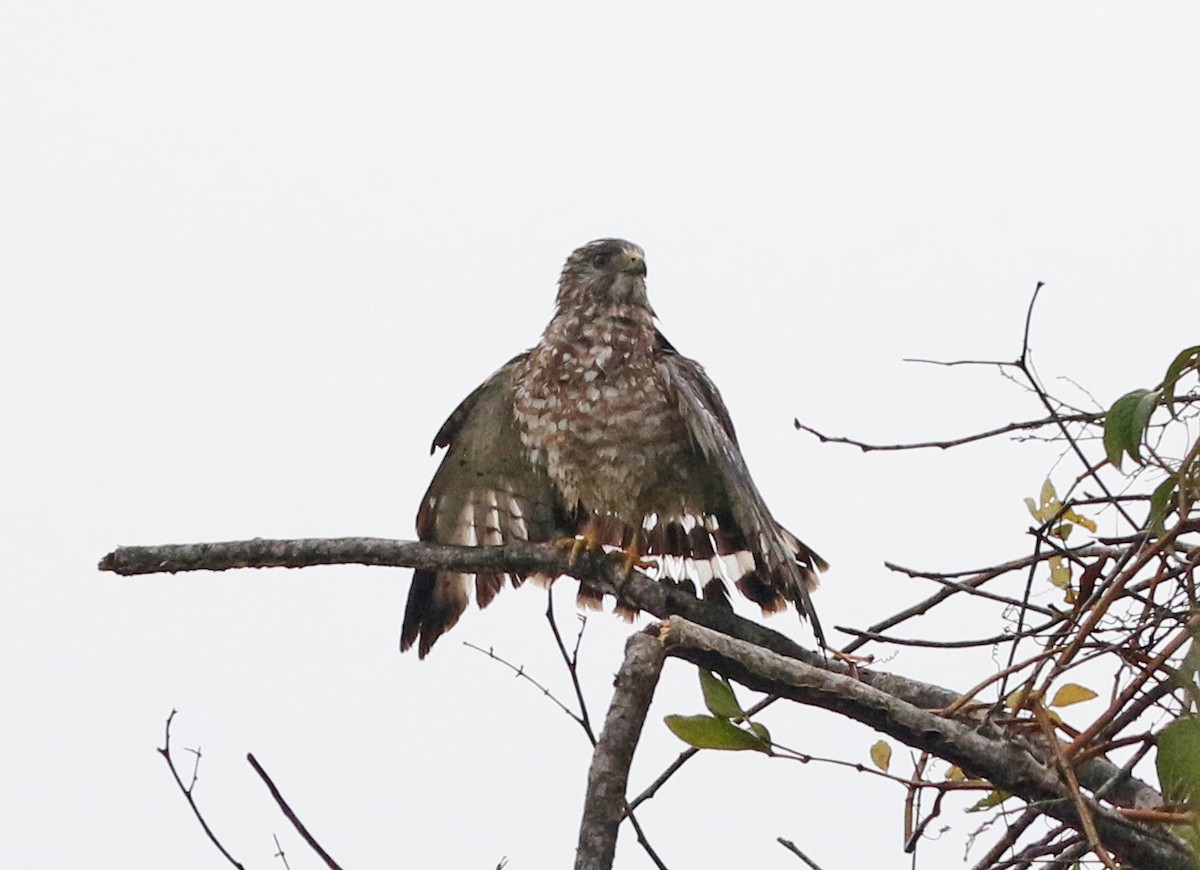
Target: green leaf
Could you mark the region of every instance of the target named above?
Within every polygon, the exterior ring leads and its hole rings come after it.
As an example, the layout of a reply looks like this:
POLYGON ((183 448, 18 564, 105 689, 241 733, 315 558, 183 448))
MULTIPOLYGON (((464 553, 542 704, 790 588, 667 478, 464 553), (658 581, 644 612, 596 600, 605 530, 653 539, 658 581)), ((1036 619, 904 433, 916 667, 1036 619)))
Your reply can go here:
POLYGON ((699 677, 706 706, 709 711, 716 716, 728 719, 740 719, 745 717, 744 713, 737 701, 734 692, 726 679, 717 677, 708 670, 703 668, 699 668, 699 677))
POLYGON ((1175 416, 1174 401, 1174 389, 1180 377, 1189 369, 1195 369, 1200 370, 1200 344, 1186 349, 1179 353, 1170 365, 1165 376, 1162 389, 1167 407, 1173 417, 1175 416))
POLYGON ((1146 426, 1161 395, 1156 391, 1137 389, 1126 394, 1113 403, 1105 419, 1103 440, 1108 460, 1120 470, 1123 453, 1127 453, 1141 465, 1140 446, 1146 426))
POLYGON ((1141 465, 1143 461, 1140 454, 1140 446, 1145 436, 1149 422, 1162 397, 1161 391, 1149 391, 1139 400, 1134 410, 1130 424, 1129 436, 1131 440, 1129 447, 1129 455, 1141 465))
POLYGON ((757 734, 739 728, 724 718, 701 715, 691 716, 669 715, 664 720, 668 728, 678 737, 686 743, 697 748, 735 751, 748 750, 760 751, 769 754, 771 748, 757 734))
POLYGON ((1165 531, 1165 521, 1174 506, 1178 483, 1178 475, 1171 475, 1156 487, 1150 499, 1150 509, 1147 519, 1147 524, 1150 530, 1156 535, 1162 535, 1165 531))
POLYGON ((769 730, 762 724, 755 722, 748 722, 749 728, 766 744, 770 745, 771 741, 771 736, 769 730))
POLYGON ((990 792, 975 804, 966 810, 968 812, 978 812, 989 809, 998 805, 1011 796, 1011 793, 998 789, 990 792))
POLYGON ((1157 766, 1162 793, 1167 800, 1174 803, 1195 803, 1200 796, 1200 717, 1189 715, 1177 719, 1161 731, 1157 737, 1157 766))
POLYGON ((1174 676, 1174 680, 1182 689, 1188 693, 1188 711, 1193 712, 1200 711, 1200 688, 1196 681, 1197 675, 1200 671, 1200 638, 1194 634, 1193 639, 1185 656, 1174 676))

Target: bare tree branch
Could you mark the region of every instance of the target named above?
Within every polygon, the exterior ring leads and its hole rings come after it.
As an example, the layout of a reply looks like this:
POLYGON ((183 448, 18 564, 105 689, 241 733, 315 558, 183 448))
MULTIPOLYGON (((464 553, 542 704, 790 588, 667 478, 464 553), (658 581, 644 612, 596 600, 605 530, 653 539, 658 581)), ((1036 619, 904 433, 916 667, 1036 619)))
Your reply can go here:
POLYGON ((594 754, 590 770, 575 864, 576 870, 610 870, 614 856, 618 829, 628 806, 625 798, 630 766, 664 661, 664 648, 656 637, 640 632, 630 637, 626 644, 625 659, 616 679, 614 694, 594 754))
POLYGON ((298 568, 320 565, 349 564, 472 571, 554 572, 569 562, 562 552, 545 545, 514 543, 501 547, 471 547, 364 537, 289 539, 255 539, 231 542, 152 546, 121 547, 105 556, 97 568, 126 576, 203 570, 220 571, 238 568, 260 568, 275 567, 298 568))
MULTIPOLYGON (((321 564, 362 564, 470 571, 522 571, 585 577, 591 585, 661 619, 677 614, 692 622, 834 674, 853 676, 864 684, 926 711, 948 708, 959 698, 959 692, 902 676, 830 660, 771 629, 635 571, 625 577, 620 555, 610 556, 586 551, 570 566, 568 554, 553 545, 511 544, 501 547, 465 547, 371 538, 255 540, 224 543, 119 548, 102 559, 100 569, 125 574, 170 573, 197 570, 224 570, 237 567, 298 567, 321 564)), ((1094 757, 1080 763, 1075 772, 1083 786, 1089 789, 1108 787, 1107 798, 1117 805, 1151 810, 1163 804, 1158 792, 1103 757, 1094 757)))

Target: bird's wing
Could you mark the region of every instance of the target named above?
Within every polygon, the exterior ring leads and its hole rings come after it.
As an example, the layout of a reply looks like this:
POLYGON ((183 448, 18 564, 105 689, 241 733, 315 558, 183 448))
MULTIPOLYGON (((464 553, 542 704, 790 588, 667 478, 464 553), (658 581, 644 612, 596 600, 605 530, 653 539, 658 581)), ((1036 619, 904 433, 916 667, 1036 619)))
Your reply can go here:
MULTIPOLYGON (((513 412, 515 378, 527 355, 523 354, 509 361, 466 398, 449 417, 434 439, 434 447, 449 447, 423 499, 416 519, 419 540, 461 545, 499 545, 514 541, 542 542, 564 534, 567 522, 561 501, 543 468, 534 465, 520 439, 513 412)), ((416 642, 422 659, 439 636, 455 624, 467 606, 472 580, 479 607, 488 605, 507 580, 517 586, 524 578, 518 575, 416 570, 413 577, 402 627, 401 650, 406 650, 416 642)))
MULTIPOLYGON (((736 582, 740 590, 769 613, 783 608, 788 600, 811 619, 819 640, 822 634, 808 594, 817 584, 816 572, 826 570, 828 563, 775 521, 752 479, 739 448, 730 415, 717 390, 698 363, 678 353, 660 334, 656 357, 657 369, 713 482, 706 497, 704 522, 715 553, 741 555, 736 560, 743 570, 736 582)), ((668 524, 662 531, 668 541, 672 536, 668 524)), ((696 528, 687 533, 691 539, 696 537, 696 528)))

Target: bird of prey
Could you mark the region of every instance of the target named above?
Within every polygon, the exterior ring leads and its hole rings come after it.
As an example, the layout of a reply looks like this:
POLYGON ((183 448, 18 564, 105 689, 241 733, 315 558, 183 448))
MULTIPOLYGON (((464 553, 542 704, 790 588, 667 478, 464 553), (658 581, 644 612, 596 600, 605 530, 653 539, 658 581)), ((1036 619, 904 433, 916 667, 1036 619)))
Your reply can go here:
MULTIPOLYGON (((808 596, 826 562, 773 518, 749 474, 724 401, 699 364, 677 352, 656 327, 645 284, 647 269, 642 248, 621 239, 602 239, 575 250, 567 260, 560 276, 555 313, 536 346, 505 363, 457 407, 435 436, 432 449, 449 448, 419 508, 416 527, 420 540, 461 545, 499 545, 513 541, 577 541, 589 548, 625 549, 630 565, 642 557, 657 557, 660 577, 700 587, 705 598, 727 602, 726 579, 769 614, 785 609, 787 601, 811 619, 819 641, 823 638, 808 596)), ((464 612, 473 586, 477 605, 485 608, 507 581, 517 587, 525 578, 519 575, 416 570, 402 626, 401 650, 417 645, 421 659, 464 612)), ((585 585, 580 588, 580 604, 599 605, 601 594, 585 585)))

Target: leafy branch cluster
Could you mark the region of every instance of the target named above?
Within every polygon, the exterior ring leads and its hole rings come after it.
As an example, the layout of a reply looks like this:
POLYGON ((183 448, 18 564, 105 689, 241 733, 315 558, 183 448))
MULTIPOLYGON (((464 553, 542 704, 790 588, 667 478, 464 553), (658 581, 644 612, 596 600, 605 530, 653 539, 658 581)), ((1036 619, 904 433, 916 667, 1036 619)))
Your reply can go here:
MULTIPOLYGON (((1200 794, 1200 726, 1197 722, 1197 630, 1200 626, 1195 579, 1200 550, 1187 536, 1200 530, 1196 507, 1200 486, 1200 439, 1196 431, 1196 375, 1200 367, 1200 347, 1187 348, 1175 357, 1158 387, 1129 391, 1104 413, 1081 412, 1050 397, 1029 364, 1027 345, 1018 362, 993 364, 1015 369, 1050 413, 1046 419, 1002 427, 984 435, 1049 430, 1083 466, 1062 497, 1048 478, 1037 500, 1025 500, 1034 519, 1032 554, 1001 565, 955 574, 905 571, 943 585, 938 594, 862 632, 846 650, 857 650, 869 643, 955 647, 987 645, 1007 649, 1007 664, 962 694, 942 714, 1001 728, 1006 734, 1049 749, 1048 759, 1075 802, 1078 820, 1053 826, 1048 834, 1031 824, 1045 813, 1039 803, 998 788, 973 807, 977 812, 997 808, 1006 831, 975 866, 983 870, 1046 861, 1065 868, 1089 853, 1102 867, 1117 865, 1095 823, 1096 813, 1110 808, 1133 820, 1166 824, 1191 845, 1193 861, 1200 857, 1192 819, 1200 794), (902 639, 883 632, 961 592, 998 605, 1009 626, 1003 634, 949 641, 902 639), (1157 771, 1163 794, 1135 803, 1113 793, 1114 780, 1092 788, 1078 782, 1077 769, 1087 759, 1119 757, 1122 772, 1137 770, 1157 745, 1157 771), (1090 721, 1072 726, 1055 710, 1098 697, 1085 683, 1100 675, 1108 681, 1107 702, 1090 721), (1123 534, 1097 538, 1095 517, 1108 513, 1126 527, 1123 534), (1016 576, 1024 590, 1016 595, 999 593, 1003 578, 1016 576), (1092 460, 1085 453, 1085 442, 1102 439, 1106 456, 1092 460), (1046 581, 1063 591, 1061 604, 1044 604, 1046 581), (1127 456, 1136 466, 1132 478, 1117 477, 1127 456), (1082 530, 1093 537, 1085 543, 1067 543, 1082 530), (1172 457, 1166 445, 1179 446, 1183 455, 1172 457)), ((937 815, 945 785, 932 780, 923 785, 938 791, 931 815, 937 815)), ((964 774, 953 767, 947 781, 964 774)), ((908 817, 910 834, 920 825, 908 817)), ((852 441, 866 451, 877 447, 852 441)))

